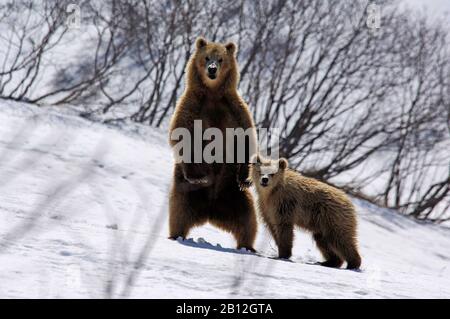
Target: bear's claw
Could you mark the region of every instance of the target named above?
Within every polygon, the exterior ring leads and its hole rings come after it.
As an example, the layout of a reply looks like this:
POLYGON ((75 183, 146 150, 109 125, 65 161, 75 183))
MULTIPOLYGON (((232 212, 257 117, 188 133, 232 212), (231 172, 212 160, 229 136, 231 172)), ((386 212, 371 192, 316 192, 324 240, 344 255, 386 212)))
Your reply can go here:
POLYGON ((252 184, 252 181, 250 180, 246 180, 244 181, 240 181, 239 184, 239 188, 242 192, 245 189, 249 188, 252 184))
POLYGON ((189 183, 197 185, 206 184, 208 184, 209 181, 207 177, 202 177, 204 178, 197 178, 195 179, 191 178, 187 179, 189 183))

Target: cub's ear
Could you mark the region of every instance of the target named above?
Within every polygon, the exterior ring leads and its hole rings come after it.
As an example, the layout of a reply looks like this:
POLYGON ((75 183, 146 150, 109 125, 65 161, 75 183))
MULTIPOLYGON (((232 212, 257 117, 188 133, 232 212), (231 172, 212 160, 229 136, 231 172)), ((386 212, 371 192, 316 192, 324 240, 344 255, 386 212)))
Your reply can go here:
POLYGON ((286 170, 284 169, 288 168, 288 162, 285 158, 281 158, 280 160, 279 158, 279 168, 283 170, 286 170))
POLYGON ((226 44, 225 47, 228 53, 232 55, 235 55, 237 51, 237 46, 234 42, 230 42, 226 44))
POLYGON ((255 154, 251 157, 250 162, 253 165, 260 165, 261 163, 261 159, 259 155, 257 154, 255 154))
POLYGON ((206 46, 207 45, 207 41, 203 36, 202 38, 201 36, 196 39, 196 48, 199 49, 200 49, 206 46))

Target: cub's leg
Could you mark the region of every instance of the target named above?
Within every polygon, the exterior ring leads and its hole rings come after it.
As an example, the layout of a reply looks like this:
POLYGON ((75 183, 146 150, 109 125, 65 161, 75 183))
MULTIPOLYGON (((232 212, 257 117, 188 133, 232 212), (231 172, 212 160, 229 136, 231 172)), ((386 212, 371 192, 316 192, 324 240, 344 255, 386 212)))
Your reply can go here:
POLYGON ((291 257, 294 237, 294 227, 292 223, 288 223, 280 222, 273 226, 275 229, 275 235, 274 237, 278 247, 279 258, 288 259, 291 257))
POLYGON ((338 268, 342 266, 343 262, 342 258, 338 256, 335 252, 329 239, 318 233, 315 233, 313 236, 314 239, 318 248, 321 252, 324 258, 325 258, 325 262, 320 263, 322 266, 338 268))
POLYGON ((361 264, 361 258, 355 246, 352 248, 351 248, 348 254, 347 254, 345 258, 347 262, 347 269, 359 269, 361 264))
POLYGON ((293 224, 285 223, 287 224, 283 224, 277 225, 278 249, 278 257, 281 258, 289 259, 292 255, 292 248, 294 241, 294 226, 293 224))
POLYGON ((200 225, 206 222, 206 217, 201 217, 193 206, 194 206, 192 200, 186 192, 172 190, 172 191, 169 197, 169 239, 176 239, 179 237, 186 238, 189 232, 192 227, 200 225))
POLYGON ((347 269, 359 269, 361 262, 361 258, 358 252, 356 240, 351 236, 343 236, 336 242, 336 249, 343 258, 347 263, 347 269))
POLYGON ((289 259, 291 257, 294 237, 294 228, 293 224, 285 221, 283 222, 279 220, 275 220, 275 222, 269 221, 268 219, 264 219, 269 230, 271 234, 274 239, 278 249, 279 258, 289 259))

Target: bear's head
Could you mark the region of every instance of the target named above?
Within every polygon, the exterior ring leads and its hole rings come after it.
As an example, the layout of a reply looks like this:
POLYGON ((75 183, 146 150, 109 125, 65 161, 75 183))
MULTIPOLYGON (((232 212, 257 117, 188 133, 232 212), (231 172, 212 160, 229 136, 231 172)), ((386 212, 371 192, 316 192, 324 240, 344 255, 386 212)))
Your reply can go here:
POLYGON ((188 66, 188 83, 197 81, 196 85, 200 85, 213 90, 222 87, 228 89, 237 89, 238 75, 238 70, 236 58, 237 47, 235 43, 231 42, 224 44, 220 43, 208 42, 203 36, 196 39, 196 48, 188 66))
POLYGON ((281 182, 285 181, 284 180, 284 174, 288 166, 288 162, 285 158, 281 158, 278 160, 265 159, 258 155, 257 155, 252 158, 251 163, 251 177, 253 182, 258 190, 268 190, 272 189, 281 182))

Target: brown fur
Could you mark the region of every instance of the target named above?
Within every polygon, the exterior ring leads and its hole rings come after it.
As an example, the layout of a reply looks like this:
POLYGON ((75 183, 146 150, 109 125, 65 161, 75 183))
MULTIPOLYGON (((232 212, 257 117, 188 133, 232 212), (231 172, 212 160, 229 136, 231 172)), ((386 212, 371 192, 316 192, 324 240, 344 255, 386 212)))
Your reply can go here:
POLYGON ((356 214, 353 204, 344 192, 314 179, 305 177, 293 170, 287 169, 288 163, 284 158, 277 161, 264 160, 259 157, 251 167, 251 175, 258 194, 258 205, 264 221, 267 225, 278 246, 280 258, 287 258, 291 256, 294 234, 294 226, 310 231, 318 247, 325 259, 322 265, 332 267, 340 267, 345 260, 349 269, 356 269, 360 267, 361 261, 357 246, 357 223, 356 214), (268 178, 268 184, 264 187, 261 183, 263 177, 268 178))
MULTIPOLYGON (((255 211, 250 192, 243 186, 248 186, 249 169, 247 165, 231 163, 211 163, 179 163, 175 165, 172 187, 169 199, 169 225, 171 238, 186 237, 191 228, 209 222, 222 229, 230 232, 235 236, 238 248, 244 247, 252 250, 257 228, 255 211), (197 183, 201 179, 203 183, 197 183)), ((170 135, 175 128, 183 127, 193 132, 194 120, 202 120, 202 130, 212 127, 219 128, 224 134, 224 145, 226 145, 225 128, 254 128, 253 120, 246 104, 237 92, 239 74, 236 58, 236 47, 234 43, 223 44, 207 42, 204 38, 198 38, 196 42, 196 49, 191 57, 186 70, 186 83, 185 90, 178 102, 170 126, 170 135), (207 77, 206 68, 206 56, 221 60, 216 80, 211 80, 207 77)), ((172 147, 179 141, 169 140, 172 147)), ((249 143, 255 143, 254 139, 249 143)))

